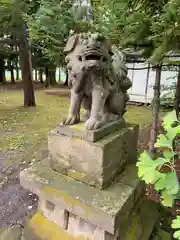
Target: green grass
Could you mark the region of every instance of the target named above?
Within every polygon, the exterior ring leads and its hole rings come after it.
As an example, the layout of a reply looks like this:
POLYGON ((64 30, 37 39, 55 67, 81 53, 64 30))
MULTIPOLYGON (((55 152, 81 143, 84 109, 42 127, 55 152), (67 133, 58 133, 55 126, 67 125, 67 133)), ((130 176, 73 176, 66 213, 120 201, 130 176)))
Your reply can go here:
POLYGON ((5 91, 0 93, 0 120, 1 126, 0 131, 2 136, 0 142, 0 151, 6 151, 10 149, 22 148, 23 149, 27 146, 35 146, 43 141, 46 141, 47 137, 47 133, 60 122, 65 115, 68 107, 68 99, 54 96, 50 96, 41 91, 36 92, 36 96, 37 106, 32 108, 26 108, 22 107, 23 99, 23 92, 19 91, 9 92, 5 91))
MULTIPOLYGON (((39 151, 47 151, 47 136, 48 132, 55 128, 58 123, 66 116, 68 109, 69 101, 67 97, 63 97, 47 95, 43 90, 39 91, 36 91, 36 100, 37 106, 30 108, 23 108, 23 92, 19 90, 9 91, 0 92, 0 151, 5 152, 9 150, 17 151, 18 153, 21 152, 21 156, 17 154, 16 161, 19 162, 29 162, 33 159, 40 158, 36 155, 41 153, 39 151)), ((130 106, 126 115, 126 119, 130 122, 135 123, 139 123, 141 128, 142 127, 150 123, 151 123, 151 108, 130 106)), ((10 160, 10 163, 14 162, 14 158, 10 160)))

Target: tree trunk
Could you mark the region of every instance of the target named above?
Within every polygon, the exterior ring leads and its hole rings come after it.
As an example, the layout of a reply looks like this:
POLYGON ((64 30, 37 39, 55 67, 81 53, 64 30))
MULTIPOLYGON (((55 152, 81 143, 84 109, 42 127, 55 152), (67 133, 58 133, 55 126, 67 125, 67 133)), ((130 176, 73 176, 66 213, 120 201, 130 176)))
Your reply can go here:
POLYGON ((17 66, 16 71, 16 80, 19 80, 19 68, 17 66))
POLYGON ((6 84, 4 83, 6 83, 5 70, 5 63, 3 58, 0 58, 0 83, 6 84))
POLYGON ((45 68, 45 72, 46 78, 44 85, 45 83, 45 88, 48 88, 50 85, 50 80, 49 73, 49 69, 47 65, 45 68))
POLYGON ((61 68, 60 67, 58 68, 59 72, 58 70, 59 76, 59 82, 61 82, 61 68))
POLYGON ((50 84, 53 85, 51 86, 56 85, 56 67, 55 66, 51 66, 49 70, 49 72, 50 84))
POLYGON ((41 84, 44 84, 43 77, 43 69, 40 68, 39 71, 39 79, 41 84))
POLYGON ((11 80, 11 84, 14 84, 15 83, 14 70, 12 62, 12 56, 9 56, 8 61, 8 69, 10 69, 11 80))
POLYGON ((179 114, 180 102, 180 67, 179 65, 178 77, 176 87, 175 98, 174 103, 174 107, 176 111, 177 118, 179 118, 179 114))
POLYGON ((33 106, 37 105, 35 103, 34 89, 33 82, 32 69, 31 54, 29 50, 29 46, 27 38, 26 29, 25 25, 22 25, 22 27, 20 35, 20 46, 19 44, 20 52, 20 60, 22 75, 24 91, 24 106, 27 107, 33 106))
MULTIPOLYGON (((16 64, 15 62, 16 66, 16 80, 19 80, 19 69, 18 62, 19 64, 18 57, 17 55, 16 60, 16 64)), ((17 46, 16 51, 18 51, 18 47, 17 46)))
POLYGON ((38 73, 36 68, 35 70, 35 82, 39 81, 38 80, 38 73))
POLYGON ((14 84, 15 83, 14 70, 12 65, 12 63, 10 67, 11 79, 11 84, 14 84))
POLYGON ((68 86, 68 70, 66 68, 66 79, 64 83, 64 86, 68 86))
POLYGON ((161 66, 157 66, 156 69, 156 74, 154 88, 154 95, 152 105, 152 125, 151 129, 149 145, 149 149, 150 153, 154 154, 155 152, 154 144, 155 144, 157 138, 158 130, 158 121, 160 106, 160 91, 161 73, 161 66))

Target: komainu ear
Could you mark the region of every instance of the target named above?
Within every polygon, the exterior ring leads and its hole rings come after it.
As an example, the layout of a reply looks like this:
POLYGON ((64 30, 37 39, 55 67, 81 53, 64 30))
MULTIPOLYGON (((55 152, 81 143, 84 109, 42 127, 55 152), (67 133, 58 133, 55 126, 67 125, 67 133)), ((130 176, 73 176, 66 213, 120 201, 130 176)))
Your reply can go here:
POLYGON ((64 50, 65 53, 71 52, 75 47, 78 41, 79 36, 77 35, 78 34, 74 35, 69 38, 65 47, 64 50))

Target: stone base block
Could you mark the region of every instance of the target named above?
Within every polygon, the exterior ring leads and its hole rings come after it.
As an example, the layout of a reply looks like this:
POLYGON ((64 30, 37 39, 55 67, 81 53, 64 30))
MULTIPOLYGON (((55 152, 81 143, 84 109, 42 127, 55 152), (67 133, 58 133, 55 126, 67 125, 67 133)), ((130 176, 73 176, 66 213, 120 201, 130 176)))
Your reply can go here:
POLYGON ((75 215, 70 215, 69 222, 69 227, 66 231, 56 224, 52 222, 39 213, 36 213, 29 222, 28 226, 29 230, 29 231, 33 232, 34 237, 39 240, 116 240, 116 238, 113 238, 111 234, 106 233, 101 229, 85 221, 77 219, 75 215))
POLYGON ((84 122, 72 125, 65 125, 61 124, 57 126, 57 133, 67 136, 72 137, 78 138, 89 142, 96 142, 110 134, 111 134, 119 130, 128 126, 128 125, 123 118, 122 119, 112 122, 109 123, 98 129, 94 130, 87 130, 85 127, 85 126, 84 122))
POLYGON ((73 137, 69 134, 67 129, 71 127, 67 126, 61 126, 61 130, 56 130, 49 133, 48 141, 49 155, 49 159, 51 168, 56 171, 60 172, 69 176, 75 179, 86 183, 92 186, 103 188, 109 184, 114 178, 122 169, 126 163, 135 163, 137 159, 137 149, 138 127, 137 125, 131 125, 115 132, 94 143, 83 140, 79 138, 73 137), (64 133, 67 132, 67 135, 64 133))
POLYGON ((144 192, 144 185, 137 179, 136 167, 133 165, 129 166, 117 177, 115 182, 105 190, 101 190, 96 188, 90 187, 83 183, 74 180, 66 176, 54 171, 41 163, 21 172, 20 177, 21 185, 39 196, 39 207, 38 212, 34 217, 36 220, 33 228, 40 234, 40 239, 55 240, 54 234, 60 238, 56 239, 99 240, 116 240, 118 236, 118 240, 148 240, 149 237, 158 217, 158 213, 156 205, 148 202, 142 197, 144 192))

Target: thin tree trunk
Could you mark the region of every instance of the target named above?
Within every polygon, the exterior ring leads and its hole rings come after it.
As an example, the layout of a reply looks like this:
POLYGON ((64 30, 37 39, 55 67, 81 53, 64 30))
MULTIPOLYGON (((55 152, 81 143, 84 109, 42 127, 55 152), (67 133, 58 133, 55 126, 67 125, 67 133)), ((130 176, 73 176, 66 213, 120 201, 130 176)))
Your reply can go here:
POLYGON ((156 141, 158 132, 158 121, 160 106, 160 91, 161 73, 161 66, 157 66, 156 69, 156 74, 154 88, 154 95, 152 105, 152 124, 150 136, 149 146, 149 150, 152 154, 156 152, 155 151, 154 145, 156 141))
POLYGON ((56 85, 56 67, 55 66, 51 66, 49 70, 50 84, 53 85, 51 86, 56 85))
POLYGON ((59 82, 61 82, 61 69, 59 65, 59 82))
POLYGON ((0 58, 0 83, 6 84, 4 83, 6 83, 5 70, 5 63, 3 58, 0 58))
MULTIPOLYGON (((16 80, 19 80, 19 68, 18 63, 19 63, 18 59, 18 55, 16 58, 16 80)), ((16 51, 18 51, 18 47, 17 46, 16 51)))
POLYGON ((43 69, 40 68, 39 71, 39 79, 41 84, 44 84, 43 77, 43 69))
POLYGON ((37 83, 38 79, 38 73, 36 68, 35 70, 35 80, 37 83))
POLYGON ((10 69, 11 80, 11 84, 14 84, 15 83, 14 70, 12 63, 12 56, 9 56, 8 61, 8 69, 10 69))
POLYGON ((29 50, 29 46, 27 38, 26 29, 25 25, 22 25, 22 27, 20 35, 20 60, 22 75, 24 90, 24 106, 26 107, 35 106, 35 99, 33 82, 32 69, 31 54, 29 50))
POLYGON ((10 67, 11 79, 11 84, 14 84, 15 83, 14 70, 12 65, 12 63, 10 67))
POLYGON ((178 77, 176 87, 175 98, 174 103, 174 107, 176 111, 177 118, 179 118, 179 114, 180 102, 180 67, 179 65, 178 77))
POLYGON ((64 86, 68 86, 68 70, 66 68, 66 79, 64 83, 64 86))
POLYGON ((48 88, 50 85, 50 80, 49 73, 49 69, 47 65, 45 68, 46 81, 45 79, 45 88, 48 88))
POLYGON ((16 79, 18 82, 19 78, 19 68, 17 64, 16 66, 16 79))

